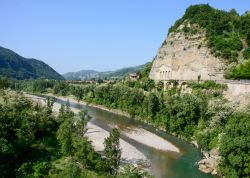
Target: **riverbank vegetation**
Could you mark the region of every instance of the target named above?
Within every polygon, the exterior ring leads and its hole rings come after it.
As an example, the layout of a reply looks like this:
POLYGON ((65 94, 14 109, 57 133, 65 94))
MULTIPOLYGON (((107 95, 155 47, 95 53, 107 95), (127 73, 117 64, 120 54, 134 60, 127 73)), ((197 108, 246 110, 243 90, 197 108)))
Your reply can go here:
POLYGON ((121 162, 120 161, 119 132, 115 129, 105 141, 105 152, 101 154, 95 151, 85 135, 86 129, 86 123, 90 118, 85 110, 76 115, 70 110, 69 106, 62 106, 58 115, 55 115, 52 111, 53 104, 55 100, 49 97, 46 102, 47 103, 45 107, 26 98, 20 93, 1 89, 0 92, 0 169, 0 177, 14 177, 37 178, 50 177, 54 178, 59 177, 71 178, 84 177, 88 178, 97 177, 126 177, 131 178, 136 174, 138 178, 146 176, 151 177, 137 168, 132 170, 133 165, 125 165, 124 171, 120 171, 121 162), (129 166, 131 169, 127 169, 129 166))
MULTIPOLYGON (((169 133, 182 138, 190 142, 195 140, 201 149, 208 151, 215 149, 219 150, 219 154, 221 157, 219 164, 219 175, 229 177, 248 177, 250 168, 250 160, 248 156, 250 148, 248 143, 250 126, 250 114, 247 110, 243 112, 236 111, 232 105, 223 97, 223 91, 227 88, 226 85, 217 84, 211 81, 188 82, 181 85, 176 81, 170 81, 167 90, 162 89, 162 84, 156 83, 148 83, 149 79, 142 79, 135 81, 124 80, 114 84, 92 84, 76 85, 68 83, 64 81, 51 81, 43 80, 20 82, 9 82, 9 86, 14 89, 23 90, 36 93, 47 92, 65 96, 72 95, 79 100, 83 100, 89 103, 101 105, 111 109, 118 109, 128 113, 132 116, 157 127, 165 129, 169 133), (130 85, 129 82, 139 83, 135 85, 130 85), (150 87, 143 87, 148 84, 150 87)), ((97 163, 96 169, 100 168, 97 163)))

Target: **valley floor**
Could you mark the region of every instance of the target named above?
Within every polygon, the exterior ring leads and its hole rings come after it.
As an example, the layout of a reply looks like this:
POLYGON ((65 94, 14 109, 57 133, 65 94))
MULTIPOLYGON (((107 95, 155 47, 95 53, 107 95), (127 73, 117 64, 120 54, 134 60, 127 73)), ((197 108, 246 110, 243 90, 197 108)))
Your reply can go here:
MULTIPOLYGON (((166 140, 146 130, 141 128, 137 128, 131 130, 127 132, 122 132, 121 134, 126 136, 127 137, 145 145, 164 151, 167 151, 180 152, 179 148, 178 148, 174 145, 166 140)), ((103 143, 105 138, 109 136, 109 132, 94 124, 90 121, 87 125, 87 130, 88 128, 86 135, 92 143, 92 144, 96 150, 97 151, 103 151, 104 149, 103 143)), ((140 161, 144 162, 148 162, 148 160, 144 154, 143 154, 132 145, 122 139, 120 139, 120 144, 122 151, 122 159, 133 163, 136 162, 140 161)), ((36 102, 40 102, 41 104, 45 104, 44 99, 44 98, 32 95, 26 94, 24 95, 36 102)), ((71 98, 63 97, 57 97, 60 99, 65 101, 69 100, 71 102, 77 103, 77 101, 71 98)), ((52 109, 56 112, 58 112, 61 106, 59 103, 55 103, 52 109)), ((71 110, 75 113, 81 112, 79 111, 81 110, 75 108, 71 108, 71 110)), ((81 104, 85 104, 87 103, 81 102, 81 104)), ((108 110, 104 108, 100 108, 106 110, 108 110)), ((116 126, 111 126, 114 127, 116 126)))

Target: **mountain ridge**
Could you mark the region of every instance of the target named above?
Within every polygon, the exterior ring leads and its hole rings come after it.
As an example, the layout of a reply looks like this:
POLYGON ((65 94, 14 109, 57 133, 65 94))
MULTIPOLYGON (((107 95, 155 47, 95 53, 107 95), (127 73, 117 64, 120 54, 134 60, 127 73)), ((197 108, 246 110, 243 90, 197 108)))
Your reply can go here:
POLYGON ((145 64, 132 67, 127 67, 119 69, 112 71, 104 71, 100 72, 95 70, 81 70, 77 72, 68 72, 64 74, 63 75, 66 80, 89 80, 94 78, 97 79, 120 79, 125 77, 130 73, 134 72, 138 72, 142 70, 147 63, 145 64))
POLYGON ((54 79, 63 80, 64 78, 51 67, 47 64, 40 60, 39 60, 32 58, 26 58, 7 48, 0 46, 0 75, 14 79, 22 80, 25 79, 35 79, 39 78, 54 79))

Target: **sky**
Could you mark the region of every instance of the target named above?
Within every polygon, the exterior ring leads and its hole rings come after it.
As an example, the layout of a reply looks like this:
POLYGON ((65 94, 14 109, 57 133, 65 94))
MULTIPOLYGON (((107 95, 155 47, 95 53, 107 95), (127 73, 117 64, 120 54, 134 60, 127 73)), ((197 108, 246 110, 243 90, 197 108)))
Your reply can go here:
POLYGON ((169 28, 177 19, 181 18, 185 11, 190 5, 199 4, 209 4, 217 9, 228 10, 235 8, 241 14, 250 9, 250 4, 249 0, 152 0, 0 0, 0 46, 11 49, 24 57, 38 59, 43 61, 48 64, 61 74, 67 72, 73 72, 85 69, 93 69, 99 71, 115 70, 120 68, 139 65, 151 61, 153 59, 166 36, 169 28))

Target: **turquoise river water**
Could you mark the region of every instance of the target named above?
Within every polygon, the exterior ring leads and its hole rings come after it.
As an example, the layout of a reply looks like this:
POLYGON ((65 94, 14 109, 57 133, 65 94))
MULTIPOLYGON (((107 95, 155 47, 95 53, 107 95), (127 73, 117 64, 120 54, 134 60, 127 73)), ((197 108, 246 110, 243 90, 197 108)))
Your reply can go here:
MULTIPOLYGON (((196 148, 192 145, 178 138, 168 134, 153 127, 141 122, 134 119, 123 116, 106 111, 93 107, 83 105, 78 103, 70 102, 70 107, 80 109, 84 107, 88 110, 88 113, 92 118, 90 122, 106 130, 111 131, 111 125, 116 125, 120 129, 124 130, 133 127, 143 128, 165 139, 173 144, 178 147, 181 151, 178 153, 163 151, 144 145, 126 137, 122 134, 121 137, 135 147, 145 155, 149 160, 151 164, 151 173, 157 178, 213 178, 214 176, 200 172, 196 163, 198 161, 202 158, 201 152, 196 148)), ((61 104, 65 104, 65 101, 58 99, 57 102, 61 104)))

